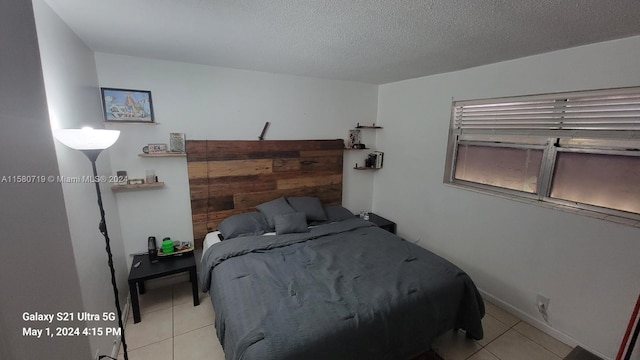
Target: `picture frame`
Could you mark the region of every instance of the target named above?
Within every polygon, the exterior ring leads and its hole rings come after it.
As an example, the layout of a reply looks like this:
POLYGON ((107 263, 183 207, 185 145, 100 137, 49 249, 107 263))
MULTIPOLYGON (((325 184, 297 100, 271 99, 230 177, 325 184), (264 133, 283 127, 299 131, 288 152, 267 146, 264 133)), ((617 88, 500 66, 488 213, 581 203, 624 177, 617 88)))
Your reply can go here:
POLYGON ((179 153, 184 153, 186 148, 185 147, 186 138, 184 133, 170 133, 170 143, 169 141, 170 147, 170 152, 179 153))
POLYGON ((109 88, 101 88, 101 96, 103 108, 104 122, 132 123, 155 123, 151 92, 146 90, 140 90, 109 88))
POLYGON ((360 144, 361 142, 361 134, 360 130, 356 129, 351 129, 353 130, 349 130, 348 135, 347 143, 346 147, 350 149, 351 147, 352 149, 355 144, 360 144))
POLYGON ((118 185, 126 185, 128 180, 128 176, 127 171, 123 170, 119 170, 116 172, 117 176, 117 181, 118 185))

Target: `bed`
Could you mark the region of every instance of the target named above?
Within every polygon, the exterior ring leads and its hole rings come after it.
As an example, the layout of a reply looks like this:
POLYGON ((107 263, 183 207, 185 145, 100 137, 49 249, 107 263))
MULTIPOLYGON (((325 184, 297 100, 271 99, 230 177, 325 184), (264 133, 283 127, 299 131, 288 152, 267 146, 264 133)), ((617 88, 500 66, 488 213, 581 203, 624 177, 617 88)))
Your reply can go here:
MULTIPOLYGON (((481 339, 483 335, 481 320, 484 315, 484 303, 473 282, 466 273, 446 260, 424 249, 357 217, 339 204, 336 193, 341 191, 341 154, 339 161, 323 159, 322 151, 332 152, 331 148, 308 150, 303 143, 288 143, 284 146, 302 147, 296 153, 314 157, 313 162, 303 156, 295 160, 290 159, 297 151, 283 150, 286 154, 270 153, 273 163, 288 164, 277 175, 272 167, 266 174, 243 174, 252 178, 255 187, 252 194, 238 193, 237 187, 229 188, 233 195, 216 193, 215 198, 226 198, 230 208, 222 209, 210 198, 205 203, 195 195, 202 194, 202 183, 220 184, 219 171, 206 170, 206 181, 188 172, 192 186, 192 212, 194 216, 194 234, 202 229, 201 219, 206 222, 206 234, 196 233, 204 243, 199 275, 201 290, 208 291, 216 314, 215 327, 227 359, 266 360, 311 359, 409 359, 428 350, 434 338, 450 329, 463 329, 470 338, 481 339), (261 178, 271 181, 277 187, 265 190, 259 183, 261 178), (205 216, 194 213, 205 206, 205 216), (319 172, 312 175, 307 164, 319 172), (303 184, 294 189, 290 184, 303 184)), ((238 154, 238 147, 224 156, 228 144, 211 151, 217 145, 207 141, 208 154, 216 154, 216 159, 203 160, 203 156, 191 155, 195 162, 238 161, 238 157, 247 160, 247 154, 238 154)), ((227 167, 222 177, 242 182, 238 174, 247 170, 243 162, 244 171, 227 167)), ((252 153, 261 156, 268 152, 259 150, 260 144, 251 144, 252 153)), ((195 173, 202 173, 202 164, 197 164, 195 173)), ((310 144, 317 148, 317 140, 310 144)))
POLYGON ((212 245, 203 254, 200 276, 200 287, 208 291, 216 314, 216 332, 228 359, 408 359, 427 350, 435 337, 450 329, 464 329, 470 337, 479 339, 483 336, 481 322, 484 311, 482 300, 470 278, 456 266, 428 251, 354 216, 343 220, 313 227, 307 231, 270 236, 247 236, 229 239, 212 245))

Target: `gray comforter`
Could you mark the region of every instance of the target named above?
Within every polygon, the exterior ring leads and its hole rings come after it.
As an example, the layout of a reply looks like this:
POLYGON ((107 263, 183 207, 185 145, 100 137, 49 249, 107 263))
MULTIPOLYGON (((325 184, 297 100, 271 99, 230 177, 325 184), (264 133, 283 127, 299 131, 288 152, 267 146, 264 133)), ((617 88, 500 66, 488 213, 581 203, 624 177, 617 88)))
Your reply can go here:
POLYGON ((407 359, 428 349, 433 338, 450 329, 463 328, 472 338, 481 339, 483 335, 481 319, 484 315, 484 303, 473 282, 462 270, 438 256, 358 218, 312 228, 309 233, 237 238, 213 245, 204 254, 199 277, 201 288, 210 293, 216 315, 215 326, 227 359, 267 360, 306 359, 368 359, 407 359))

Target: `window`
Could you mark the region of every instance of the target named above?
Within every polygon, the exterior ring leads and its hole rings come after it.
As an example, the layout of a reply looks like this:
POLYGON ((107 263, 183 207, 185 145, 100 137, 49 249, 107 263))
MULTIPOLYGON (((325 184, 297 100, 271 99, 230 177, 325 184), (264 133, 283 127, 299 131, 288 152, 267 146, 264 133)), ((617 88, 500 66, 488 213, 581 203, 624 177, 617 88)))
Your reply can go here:
POLYGON ((640 219, 640 88, 614 89, 467 101, 454 101, 444 181, 451 184, 540 201, 549 202, 609 214, 640 219))

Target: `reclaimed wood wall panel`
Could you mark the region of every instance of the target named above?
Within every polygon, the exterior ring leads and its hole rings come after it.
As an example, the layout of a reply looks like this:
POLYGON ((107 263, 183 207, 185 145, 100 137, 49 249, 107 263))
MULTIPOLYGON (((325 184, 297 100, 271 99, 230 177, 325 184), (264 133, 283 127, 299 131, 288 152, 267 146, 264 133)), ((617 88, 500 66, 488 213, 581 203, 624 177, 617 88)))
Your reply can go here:
POLYGON ((219 223, 229 216, 254 210, 261 203, 283 196, 316 196, 325 204, 341 204, 342 196, 342 178, 344 140, 337 140, 279 140, 247 141, 187 140, 186 147, 194 239, 197 248, 201 248, 203 240, 207 233, 216 230, 219 223))
POLYGON ((208 178, 229 177, 264 174, 269 174, 273 172, 273 160, 269 159, 247 159, 243 160, 231 160, 207 161, 208 178))

